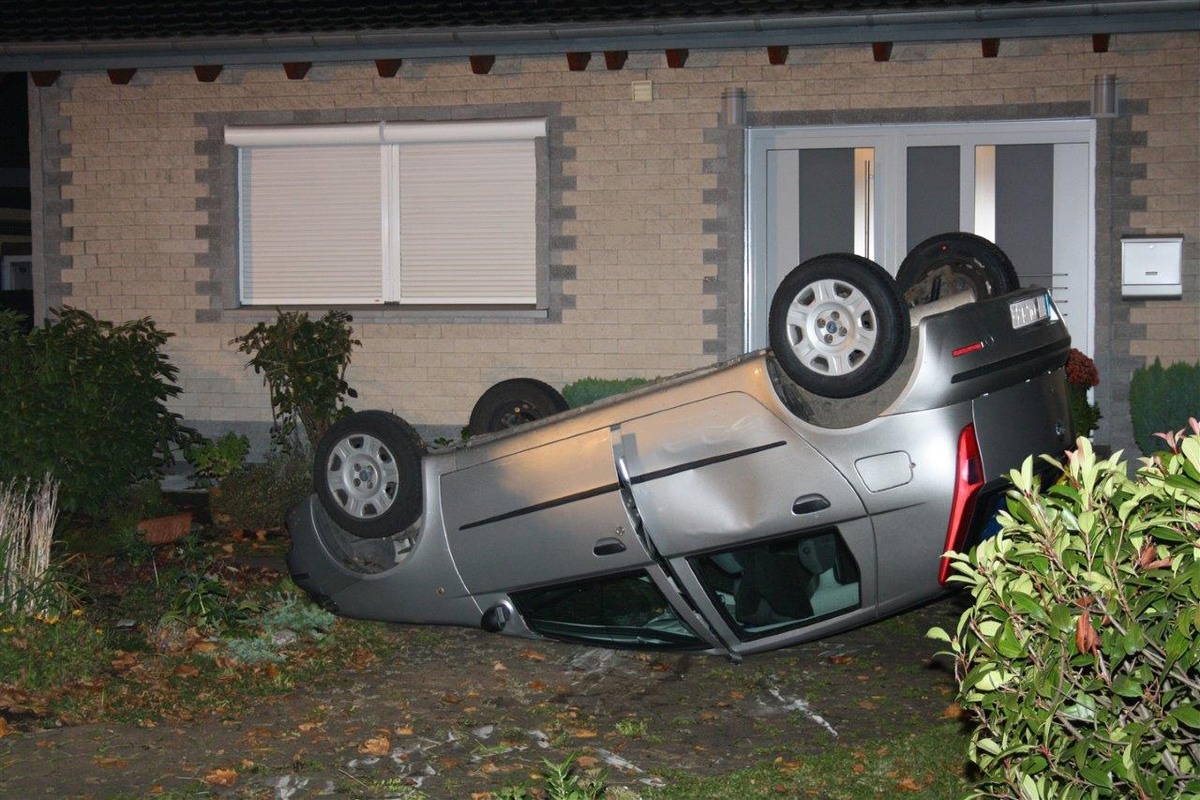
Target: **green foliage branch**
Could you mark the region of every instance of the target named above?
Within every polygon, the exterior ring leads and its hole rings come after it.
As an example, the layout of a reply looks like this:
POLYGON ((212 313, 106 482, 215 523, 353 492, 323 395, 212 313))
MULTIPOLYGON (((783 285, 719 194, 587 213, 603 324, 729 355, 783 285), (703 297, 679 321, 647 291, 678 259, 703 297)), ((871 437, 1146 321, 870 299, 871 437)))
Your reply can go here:
POLYGON ((333 422, 352 410, 343 405, 345 397, 358 397, 344 378, 354 348, 362 343, 353 337, 351 314, 340 310, 331 310, 315 321, 305 312, 278 312, 277 319, 271 324, 261 322, 229 343, 251 357, 247 364, 264 377, 264 382, 269 388, 272 411, 276 425, 274 435, 277 443, 288 443, 297 432, 297 424, 302 428, 310 444, 315 444, 333 422))
POLYGON ((963 613, 954 636, 936 628, 929 635, 951 643, 963 705, 977 720, 969 751, 983 776, 971 797, 1036 798, 1171 798, 1200 796, 1200 643, 1200 427, 1193 418, 1189 435, 1164 434, 1170 450, 1145 459, 1132 480, 1119 457, 1099 460, 1083 437, 1061 465, 1062 478, 1043 491, 1029 459, 1010 475, 1013 485, 1000 533, 968 555, 954 555, 956 580, 970 588, 974 604, 963 613))
POLYGON ((120 324, 97 319, 83 310, 65 307, 53 313, 55 317, 27 334, 21 332, 17 315, 0 311, 0 434, 0 479, 39 479, 48 471, 60 482, 60 508, 100 515, 106 502, 140 479, 155 477, 173 460, 172 447, 184 447, 198 437, 167 404, 182 391, 175 383, 178 371, 162 350, 172 334, 159 329, 149 317, 120 324))

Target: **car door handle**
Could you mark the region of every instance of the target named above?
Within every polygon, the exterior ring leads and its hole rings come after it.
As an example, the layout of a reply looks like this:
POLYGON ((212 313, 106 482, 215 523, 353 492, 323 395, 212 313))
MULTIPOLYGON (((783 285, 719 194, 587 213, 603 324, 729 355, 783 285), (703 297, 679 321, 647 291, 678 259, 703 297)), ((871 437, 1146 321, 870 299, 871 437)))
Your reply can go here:
POLYGON ((593 548, 594 555, 599 556, 613 555, 626 551, 626 545, 619 539, 612 537, 607 537, 597 541, 593 548))
POLYGON ((793 502, 792 512, 799 515, 813 513, 827 509, 831 506, 828 499, 822 495, 818 494, 808 494, 798 498, 793 502))

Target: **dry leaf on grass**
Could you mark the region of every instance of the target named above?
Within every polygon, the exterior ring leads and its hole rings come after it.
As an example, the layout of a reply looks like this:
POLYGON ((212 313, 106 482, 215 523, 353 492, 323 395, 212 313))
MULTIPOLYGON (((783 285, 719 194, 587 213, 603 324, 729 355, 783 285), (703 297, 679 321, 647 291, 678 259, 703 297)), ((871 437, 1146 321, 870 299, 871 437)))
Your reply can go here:
POLYGON ((207 774, 202 780, 206 784, 215 786, 228 787, 234 785, 237 781, 237 772, 233 769, 216 769, 207 774))
POLYGON ((384 735, 368 739, 359 746, 358 751, 367 755, 378 757, 383 757, 389 754, 391 749, 391 744, 390 737, 384 735))

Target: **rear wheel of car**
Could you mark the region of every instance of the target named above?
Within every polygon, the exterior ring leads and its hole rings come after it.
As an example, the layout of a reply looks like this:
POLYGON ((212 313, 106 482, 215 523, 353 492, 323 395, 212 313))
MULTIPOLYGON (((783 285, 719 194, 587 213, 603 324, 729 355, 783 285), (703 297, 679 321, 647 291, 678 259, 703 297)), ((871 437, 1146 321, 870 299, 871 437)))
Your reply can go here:
POLYGON ((997 245, 982 237, 970 233, 952 232, 930 237, 916 246, 903 261, 897 274, 897 281, 906 303, 910 307, 921 305, 970 289, 974 292, 976 300, 999 296, 1019 288, 1019 278, 1009 258, 997 245))
POLYGON ((852 397, 867 392, 887 380, 901 363, 908 346, 908 314, 894 281, 880 266, 865 258, 849 254, 829 254, 810 259, 792 270, 782 281, 773 298, 769 316, 769 340, 776 357, 786 374, 799 386, 821 396, 836 398, 852 397))
POLYGON ((569 405, 558 391, 544 382, 529 378, 519 378, 506 380, 496 384, 483 393, 473 408, 467 430, 468 435, 477 435, 499 431, 511 428, 565 411, 569 405))
POLYGON ((419 518, 422 508, 422 460, 424 445, 415 430, 401 418, 383 411, 366 411, 352 414, 336 422, 321 439, 316 449, 314 461, 314 489, 325 511, 342 528, 352 534, 366 538, 379 538, 403 531, 419 518))

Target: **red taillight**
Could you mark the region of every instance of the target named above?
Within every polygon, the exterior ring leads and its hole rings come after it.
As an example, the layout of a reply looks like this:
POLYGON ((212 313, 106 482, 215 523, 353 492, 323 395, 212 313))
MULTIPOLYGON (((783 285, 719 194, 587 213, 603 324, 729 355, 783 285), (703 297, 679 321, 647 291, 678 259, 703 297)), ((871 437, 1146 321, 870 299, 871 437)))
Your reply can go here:
MULTIPOLYGON (((967 425, 961 431, 958 442, 955 469, 955 483, 951 509, 946 534, 944 551, 958 551, 962 546, 967 535, 977 495, 984 482, 981 457, 973 423, 967 425)), ((943 556, 940 560, 938 579, 940 584, 945 585, 948 579, 950 570, 950 559, 943 556)))

